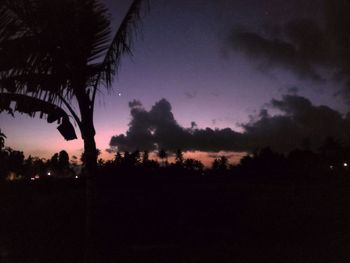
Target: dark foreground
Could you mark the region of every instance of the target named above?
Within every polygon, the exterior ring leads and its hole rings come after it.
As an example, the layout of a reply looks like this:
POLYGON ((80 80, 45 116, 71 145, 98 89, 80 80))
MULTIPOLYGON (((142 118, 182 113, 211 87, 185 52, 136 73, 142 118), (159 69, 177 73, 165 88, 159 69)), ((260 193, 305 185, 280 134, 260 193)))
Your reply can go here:
MULTIPOLYGON (((223 178, 199 178, 183 179, 160 177, 149 178, 130 176, 129 177, 105 178, 99 182, 98 219, 99 234, 96 249, 100 262, 281 262, 350 262, 350 180, 346 178, 314 180, 277 180, 256 182, 223 178)), ((70 262, 78 263, 83 261, 85 210, 84 182, 76 180, 43 182, 0 183, 0 262, 19 262, 23 263, 70 262)))

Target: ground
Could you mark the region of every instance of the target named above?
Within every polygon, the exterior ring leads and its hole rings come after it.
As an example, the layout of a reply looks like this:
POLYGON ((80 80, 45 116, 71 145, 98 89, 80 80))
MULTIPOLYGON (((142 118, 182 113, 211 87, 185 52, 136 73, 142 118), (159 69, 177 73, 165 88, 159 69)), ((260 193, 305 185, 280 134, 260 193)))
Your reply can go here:
MULTIPOLYGON (((182 179, 134 176, 120 177, 102 179, 98 182, 98 207, 97 211, 98 233, 96 250, 101 262, 258 262, 349 262, 350 258, 350 181, 346 178, 321 180, 275 181, 234 180, 225 178, 198 178, 182 179)), ((1 262, 41 263, 52 262, 82 262, 84 249, 85 201, 84 182, 79 180, 61 180, 45 182, 0 183, 0 250, 1 262)))

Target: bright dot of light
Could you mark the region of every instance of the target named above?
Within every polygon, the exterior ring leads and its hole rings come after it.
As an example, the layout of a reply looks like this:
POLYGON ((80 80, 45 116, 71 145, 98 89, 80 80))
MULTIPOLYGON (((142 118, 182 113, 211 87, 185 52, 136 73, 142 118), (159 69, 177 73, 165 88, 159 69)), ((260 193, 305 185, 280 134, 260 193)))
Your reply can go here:
POLYGON ((75 176, 76 179, 78 179, 78 176, 75 176))
POLYGON ((41 177, 39 175, 35 175, 35 179, 39 179, 41 177))
POLYGON ((48 172, 47 175, 50 176, 51 174, 51 172, 48 172))
POLYGON ((333 165, 330 165, 330 169, 333 169, 333 165))
POLYGON ((343 164, 345 168, 346 167, 349 165, 346 163, 343 164))
POLYGON ((122 95, 122 93, 119 92, 118 95, 120 98, 122 95))
POLYGON ((36 179, 32 177, 31 176, 31 180, 34 181, 36 179))

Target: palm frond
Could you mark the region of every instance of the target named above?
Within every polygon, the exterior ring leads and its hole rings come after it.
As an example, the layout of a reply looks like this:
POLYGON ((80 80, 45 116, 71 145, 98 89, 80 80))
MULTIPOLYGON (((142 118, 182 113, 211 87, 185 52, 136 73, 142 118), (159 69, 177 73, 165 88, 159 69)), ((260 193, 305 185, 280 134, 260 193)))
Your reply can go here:
POLYGON ((48 123, 52 123, 56 121, 60 124, 57 128, 62 135, 66 140, 72 140, 77 138, 74 128, 70 121, 67 113, 61 108, 54 104, 26 95, 21 94, 5 93, 0 93, 0 112, 6 111, 12 115, 14 114, 14 112, 24 113, 35 118, 36 114, 40 114, 40 118, 45 118, 48 123), (14 102, 16 104, 12 106, 14 102))
POLYGON ((61 76, 43 74, 29 73, 24 74, 20 74, 7 77, 0 74, 0 92, 4 92, 16 94, 30 95, 32 97, 54 104, 60 107, 62 106, 63 100, 70 101, 73 96, 73 91, 68 86, 68 82, 64 80, 61 76))
POLYGON ((135 33, 136 28, 141 16, 141 7, 144 0, 134 0, 131 5, 115 35, 111 43, 103 61, 99 74, 97 75, 94 87, 95 91, 101 82, 108 88, 110 88, 113 78, 117 71, 119 67, 122 55, 127 54, 132 55, 131 47, 133 42, 133 37, 135 33))

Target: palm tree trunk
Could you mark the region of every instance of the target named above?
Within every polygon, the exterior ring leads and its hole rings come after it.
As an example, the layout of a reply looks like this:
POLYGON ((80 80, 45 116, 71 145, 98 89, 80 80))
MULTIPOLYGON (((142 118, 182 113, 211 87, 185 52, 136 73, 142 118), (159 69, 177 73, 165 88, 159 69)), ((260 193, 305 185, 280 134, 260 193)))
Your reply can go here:
POLYGON ((88 263, 97 262, 95 250, 96 250, 96 203, 97 195, 96 191, 97 161, 97 152, 95 140, 95 132, 92 120, 92 115, 85 119, 85 122, 82 122, 82 135, 84 143, 84 153, 86 184, 86 189, 85 187, 86 195, 86 241, 85 262, 88 263))
POLYGON ((96 154, 96 146, 94 136, 84 138, 85 163, 86 173, 86 228, 86 243, 85 262, 88 263, 97 262, 95 257, 96 241, 96 200, 97 196, 96 189, 97 161, 96 154))
MULTIPOLYGON (((86 226, 85 263, 94 263, 98 262, 96 255, 96 213, 97 187, 96 183, 97 179, 97 150, 95 140, 95 131, 93 121, 93 102, 90 100, 88 92, 77 92, 76 96, 78 101, 81 117, 80 127, 81 133, 84 143, 84 159, 86 182, 86 226)), ((80 91, 85 90, 85 81, 78 82, 77 81, 77 86, 81 85, 80 91)))

